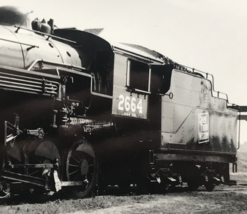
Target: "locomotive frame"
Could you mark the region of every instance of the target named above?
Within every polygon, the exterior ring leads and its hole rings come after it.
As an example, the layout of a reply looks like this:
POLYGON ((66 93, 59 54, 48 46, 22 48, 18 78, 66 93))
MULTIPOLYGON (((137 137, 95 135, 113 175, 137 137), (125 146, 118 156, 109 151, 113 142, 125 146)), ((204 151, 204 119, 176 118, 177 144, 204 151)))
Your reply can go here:
POLYGON ((0 190, 3 198, 20 191, 32 190, 44 193, 69 189, 78 197, 85 197, 96 187, 103 190, 108 184, 118 184, 122 189, 127 189, 131 183, 136 183, 140 190, 154 184, 161 188, 172 187, 186 181, 192 191, 203 185, 211 192, 215 185, 222 183, 231 185, 237 183, 230 180, 229 163, 233 163, 233 171, 236 171, 236 151, 239 146, 237 139, 237 131, 238 111, 234 105, 229 104, 227 94, 214 91, 214 80, 212 75, 176 63, 159 53, 137 45, 120 43, 115 45, 91 33, 74 29, 54 29, 53 20, 48 24, 35 20, 31 23, 27 15, 12 7, 1 7, 0 12, 6 16, 0 17, 2 33, 0 37, 0 52, 2 57, 0 61, 0 89, 3 102, 1 106, 2 110, 0 115, 3 133, 0 134, 2 140, 1 151, 1 180, 0 190), (12 124, 14 113, 17 113, 14 124, 12 124), (15 14, 18 19, 12 20, 11 15, 15 14))

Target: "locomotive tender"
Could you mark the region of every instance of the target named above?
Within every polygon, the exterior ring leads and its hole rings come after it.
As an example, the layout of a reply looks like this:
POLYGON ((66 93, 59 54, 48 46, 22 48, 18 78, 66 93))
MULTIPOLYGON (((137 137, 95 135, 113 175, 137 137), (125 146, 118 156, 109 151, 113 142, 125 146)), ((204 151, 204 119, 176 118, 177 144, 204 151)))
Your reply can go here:
POLYGON ((238 111, 228 103, 227 95, 214 91, 213 76, 178 64, 158 53, 138 45, 120 43, 115 45, 94 34, 72 28, 62 29, 54 29, 53 19, 48 22, 30 19, 29 15, 14 7, 0 7, 0 79, 1 107, 0 116, 1 156, 0 190, 2 199, 12 194, 27 190, 40 193, 65 190, 72 191, 77 197, 83 197, 89 194, 95 186, 103 189, 110 184, 116 184, 123 188, 128 188, 131 183, 142 189, 145 185, 155 183, 164 188, 186 182, 191 190, 195 190, 202 185, 211 192, 215 185, 222 183, 233 184, 229 175, 229 163, 236 171, 237 129, 238 111))

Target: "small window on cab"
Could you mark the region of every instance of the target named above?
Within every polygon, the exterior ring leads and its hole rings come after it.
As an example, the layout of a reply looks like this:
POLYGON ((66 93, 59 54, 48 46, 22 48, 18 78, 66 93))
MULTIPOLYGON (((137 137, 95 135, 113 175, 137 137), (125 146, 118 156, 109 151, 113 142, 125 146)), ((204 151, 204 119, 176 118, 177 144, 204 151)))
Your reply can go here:
POLYGON ((167 64, 169 65, 151 65, 151 92, 154 94, 166 94, 169 89, 170 89, 171 81, 171 77, 172 73, 173 65, 167 64))
POLYGON ((144 91, 149 91, 149 65, 142 62, 137 61, 130 59, 129 59, 127 63, 128 63, 127 74, 127 86, 132 89, 138 89, 144 91))

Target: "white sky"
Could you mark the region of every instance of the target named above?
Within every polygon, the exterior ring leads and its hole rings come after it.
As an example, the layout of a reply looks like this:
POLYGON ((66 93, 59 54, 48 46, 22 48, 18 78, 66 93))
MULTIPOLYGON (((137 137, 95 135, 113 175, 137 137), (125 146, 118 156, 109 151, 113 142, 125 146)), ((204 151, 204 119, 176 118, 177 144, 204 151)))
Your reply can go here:
MULTIPOLYGON (((247 11, 247 0, 199 0, 108 0, 44 0, 40 1, 28 0, 1 0, 0 5, 10 5, 27 7, 34 11, 38 18, 45 18, 47 22, 52 17, 58 27, 76 27, 80 29, 91 28, 105 28, 103 35, 105 38, 142 45, 157 51, 179 63, 213 74, 215 78, 215 89, 227 93, 231 103, 242 105, 247 105, 247 58, 247 11)), ((247 141, 247 122, 243 121, 241 131, 241 142, 247 141)))

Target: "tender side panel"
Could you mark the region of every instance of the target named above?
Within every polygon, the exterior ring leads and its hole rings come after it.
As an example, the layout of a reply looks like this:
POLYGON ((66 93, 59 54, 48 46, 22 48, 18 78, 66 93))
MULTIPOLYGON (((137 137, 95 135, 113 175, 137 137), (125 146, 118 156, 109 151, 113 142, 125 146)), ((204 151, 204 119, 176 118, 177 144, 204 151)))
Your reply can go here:
POLYGON ((173 93, 173 100, 166 96, 162 96, 162 140, 161 147, 163 148, 193 150, 225 152, 232 153, 236 151, 236 142, 237 112, 227 108, 227 101, 216 97, 212 97, 212 89, 211 82, 208 80, 194 75, 185 73, 174 69, 172 73, 171 87, 168 93, 173 93))

